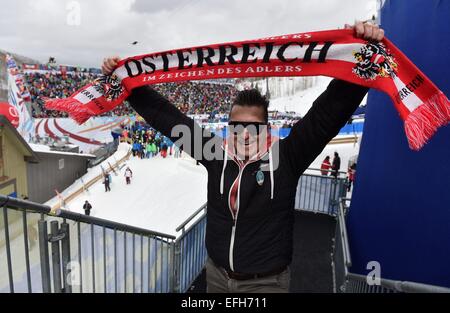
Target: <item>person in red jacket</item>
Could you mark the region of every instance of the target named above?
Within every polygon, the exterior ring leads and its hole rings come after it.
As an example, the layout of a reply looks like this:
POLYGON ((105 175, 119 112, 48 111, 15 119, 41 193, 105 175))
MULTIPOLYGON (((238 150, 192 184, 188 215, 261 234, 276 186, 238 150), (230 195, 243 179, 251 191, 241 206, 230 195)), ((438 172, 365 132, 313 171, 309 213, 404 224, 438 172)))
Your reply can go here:
POLYGON ((329 172, 327 171, 331 168, 330 157, 328 156, 326 156, 321 165, 321 173, 323 176, 327 176, 329 172))
POLYGON ((348 169, 348 182, 347 191, 350 192, 351 188, 351 186, 355 178, 356 170, 356 163, 353 163, 348 169))

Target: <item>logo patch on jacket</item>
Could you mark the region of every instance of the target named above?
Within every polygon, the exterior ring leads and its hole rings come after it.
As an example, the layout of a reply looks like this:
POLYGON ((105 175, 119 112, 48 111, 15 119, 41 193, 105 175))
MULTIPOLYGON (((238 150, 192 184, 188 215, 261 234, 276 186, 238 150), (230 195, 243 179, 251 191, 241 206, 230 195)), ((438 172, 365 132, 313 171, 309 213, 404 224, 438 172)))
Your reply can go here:
POLYGON ((257 170, 256 177, 256 181, 260 187, 261 186, 262 186, 264 182, 264 174, 260 169, 258 172, 257 170))

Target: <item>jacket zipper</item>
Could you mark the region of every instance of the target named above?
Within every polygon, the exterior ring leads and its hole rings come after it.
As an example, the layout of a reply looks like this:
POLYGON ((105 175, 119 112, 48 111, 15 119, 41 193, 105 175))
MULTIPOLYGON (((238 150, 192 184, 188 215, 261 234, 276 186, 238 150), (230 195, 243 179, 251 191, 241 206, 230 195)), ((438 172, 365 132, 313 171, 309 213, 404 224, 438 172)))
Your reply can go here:
POLYGON ((229 252, 229 262, 230 268, 233 272, 234 271, 233 256, 234 242, 235 238, 236 224, 236 219, 234 219, 234 225, 232 226, 232 230, 230 243, 229 252))
MULTIPOLYGON (((229 205, 229 208, 232 214, 233 219, 233 223, 231 236, 229 250, 229 264, 230 268, 234 273, 234 261, 233 261, 235 234, 236 233, 237 219, 239 211, 239 206, 236 212, 236 217, 234 217, 232 211, 231 206, 229 201, 228 200, 229 205)), ((236 198, 236 202, 239 203, 240 199, 240 187, 242 175, 244 170, 246 166, 252 163, 256 162, 262 158, 269 151, 267 151, 255 160, 247 162, 241 169, 238 163, 232 157, 231 159, 237 164, 239 168, 238 180, 238 188, 236 198)), ((234 182, 233 183, 230 188, 229 195, 228 199, 230 199, 230 197, 232 189, 234 182)), ((225 153, 227 153, 226 150, 225 153)))
MULTIPOLYGON (((235 218, 233 215, 233 223, 231 236, 229 250, 229 264, 230 268, 234 273, 234 245, 236 228, 237 224, 237 220, 239 212, 239 206, 237 207, 235 218)), ((256 162, 258 160, 254 160, 256 161, 246 163, 239 172, 238 177, 238 185, 236 199, 236 203, 240 204, 240 190, 241 180, 245 167, 249 164, 256 162)), ((233 185, 233 183, 230 189, 230 195, 232 190, 233 185)), ((231 210, 231 205, 230 208, 231 210)))
MULTIPOLYGON (((229 265, 231 270, 234 271, 233 253, 234 247, 235 235, 237 222, 237 218, 239 210, 239 207, 236 211, 236 216, 234 216, 230 201, 229 202, 229 207, 232 215, 233 221, 232 231, 231 236, 229 250, 229 265)), ((238 177, 234 180, 236 181, 237 179, 239 184, 241 182, 240 181, 241 170, 240 168, 238 175, 238 177)), ((231 186, 228 199, 230 200, 231 192, 233 188, 234 182, 231 186)), ((238 199, 238 195, 236 195, 236 200, 235 204, 239 201, 238 199)), ((238 184, 238 189, 239 187, 239 185, 238 184)))

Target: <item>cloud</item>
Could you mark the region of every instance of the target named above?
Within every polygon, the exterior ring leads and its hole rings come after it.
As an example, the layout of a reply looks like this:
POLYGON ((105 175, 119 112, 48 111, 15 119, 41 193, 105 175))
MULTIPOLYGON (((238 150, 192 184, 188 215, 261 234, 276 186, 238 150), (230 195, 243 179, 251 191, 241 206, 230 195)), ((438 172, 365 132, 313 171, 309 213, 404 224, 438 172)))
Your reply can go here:
POLYGON ((141 13, 154 13, 162 11, 171 11, 178 10, 183 7, 190 5, 194 2, 196 2, 199 0, 170 0, 170 3, 166 0, 153 0, 149 1, 141 0, 136 0, 131 7, 131 10, 141 13))
POLYGON ((11 0, 3 1, 0 13, 0 48, 34 58, 44 62, 51 56, 55 56, 59 63, 98 67, 105 56, 114 55, 127 56, 212 43, 235 41, 291 33, 338 28, 357 19, 367 19, 374 13, 376 0, 325 0, 317 1, 279 0, 246 0, 213 1, 209 0, 94 0, 79 0, 81 16, 80 26, 71 26, 66 23, 70 11, 67 6, 70 0, 11 0), (138 41, 138 45, 130 45, 134 41, 138 41))

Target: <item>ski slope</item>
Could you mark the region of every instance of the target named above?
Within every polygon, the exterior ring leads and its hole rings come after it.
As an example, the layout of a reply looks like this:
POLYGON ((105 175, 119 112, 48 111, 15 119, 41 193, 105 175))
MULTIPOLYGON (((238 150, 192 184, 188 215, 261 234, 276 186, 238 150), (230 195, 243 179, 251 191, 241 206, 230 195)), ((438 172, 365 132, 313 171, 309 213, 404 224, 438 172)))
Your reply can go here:
MULTIPOLYGON (((149 159, 141 159, 131 156, 130 158, 116 175, 112 172, 111 192, 105 192, 104 186, 101 181, 97 182, 86 191, 67 204, 65 209, 70 211, 84 214, 83 205, 86 199, 92 204, 91 216, 96 217, 177 236, 175 229, 189 217, 193 212, 206 203, 207 177, 206 169, 202 165, 197 166, 194 160, 187 156, 176 159, 170 156, 165 159, 159 156, 149 159), (130 185, 126 185, 124 174, 126 166, 130 167, 133 172, 133 177, 130 185)), ((97 174, 101 173, 101 167, 97 166, 88 171, 97 174)), ((56 197, 47 202, 48 206, 55 204, 60 200, 56 197)), ((61 194, 65 196, 71 193, 66 190, 61 194)), ((72 186, 67 189, 75 190, 78 186, 72 186)), ((107 163, 102 165, 105 169, 109 167, 107 163)), ((75 185, 79 184, 78 180, 75 185)))

